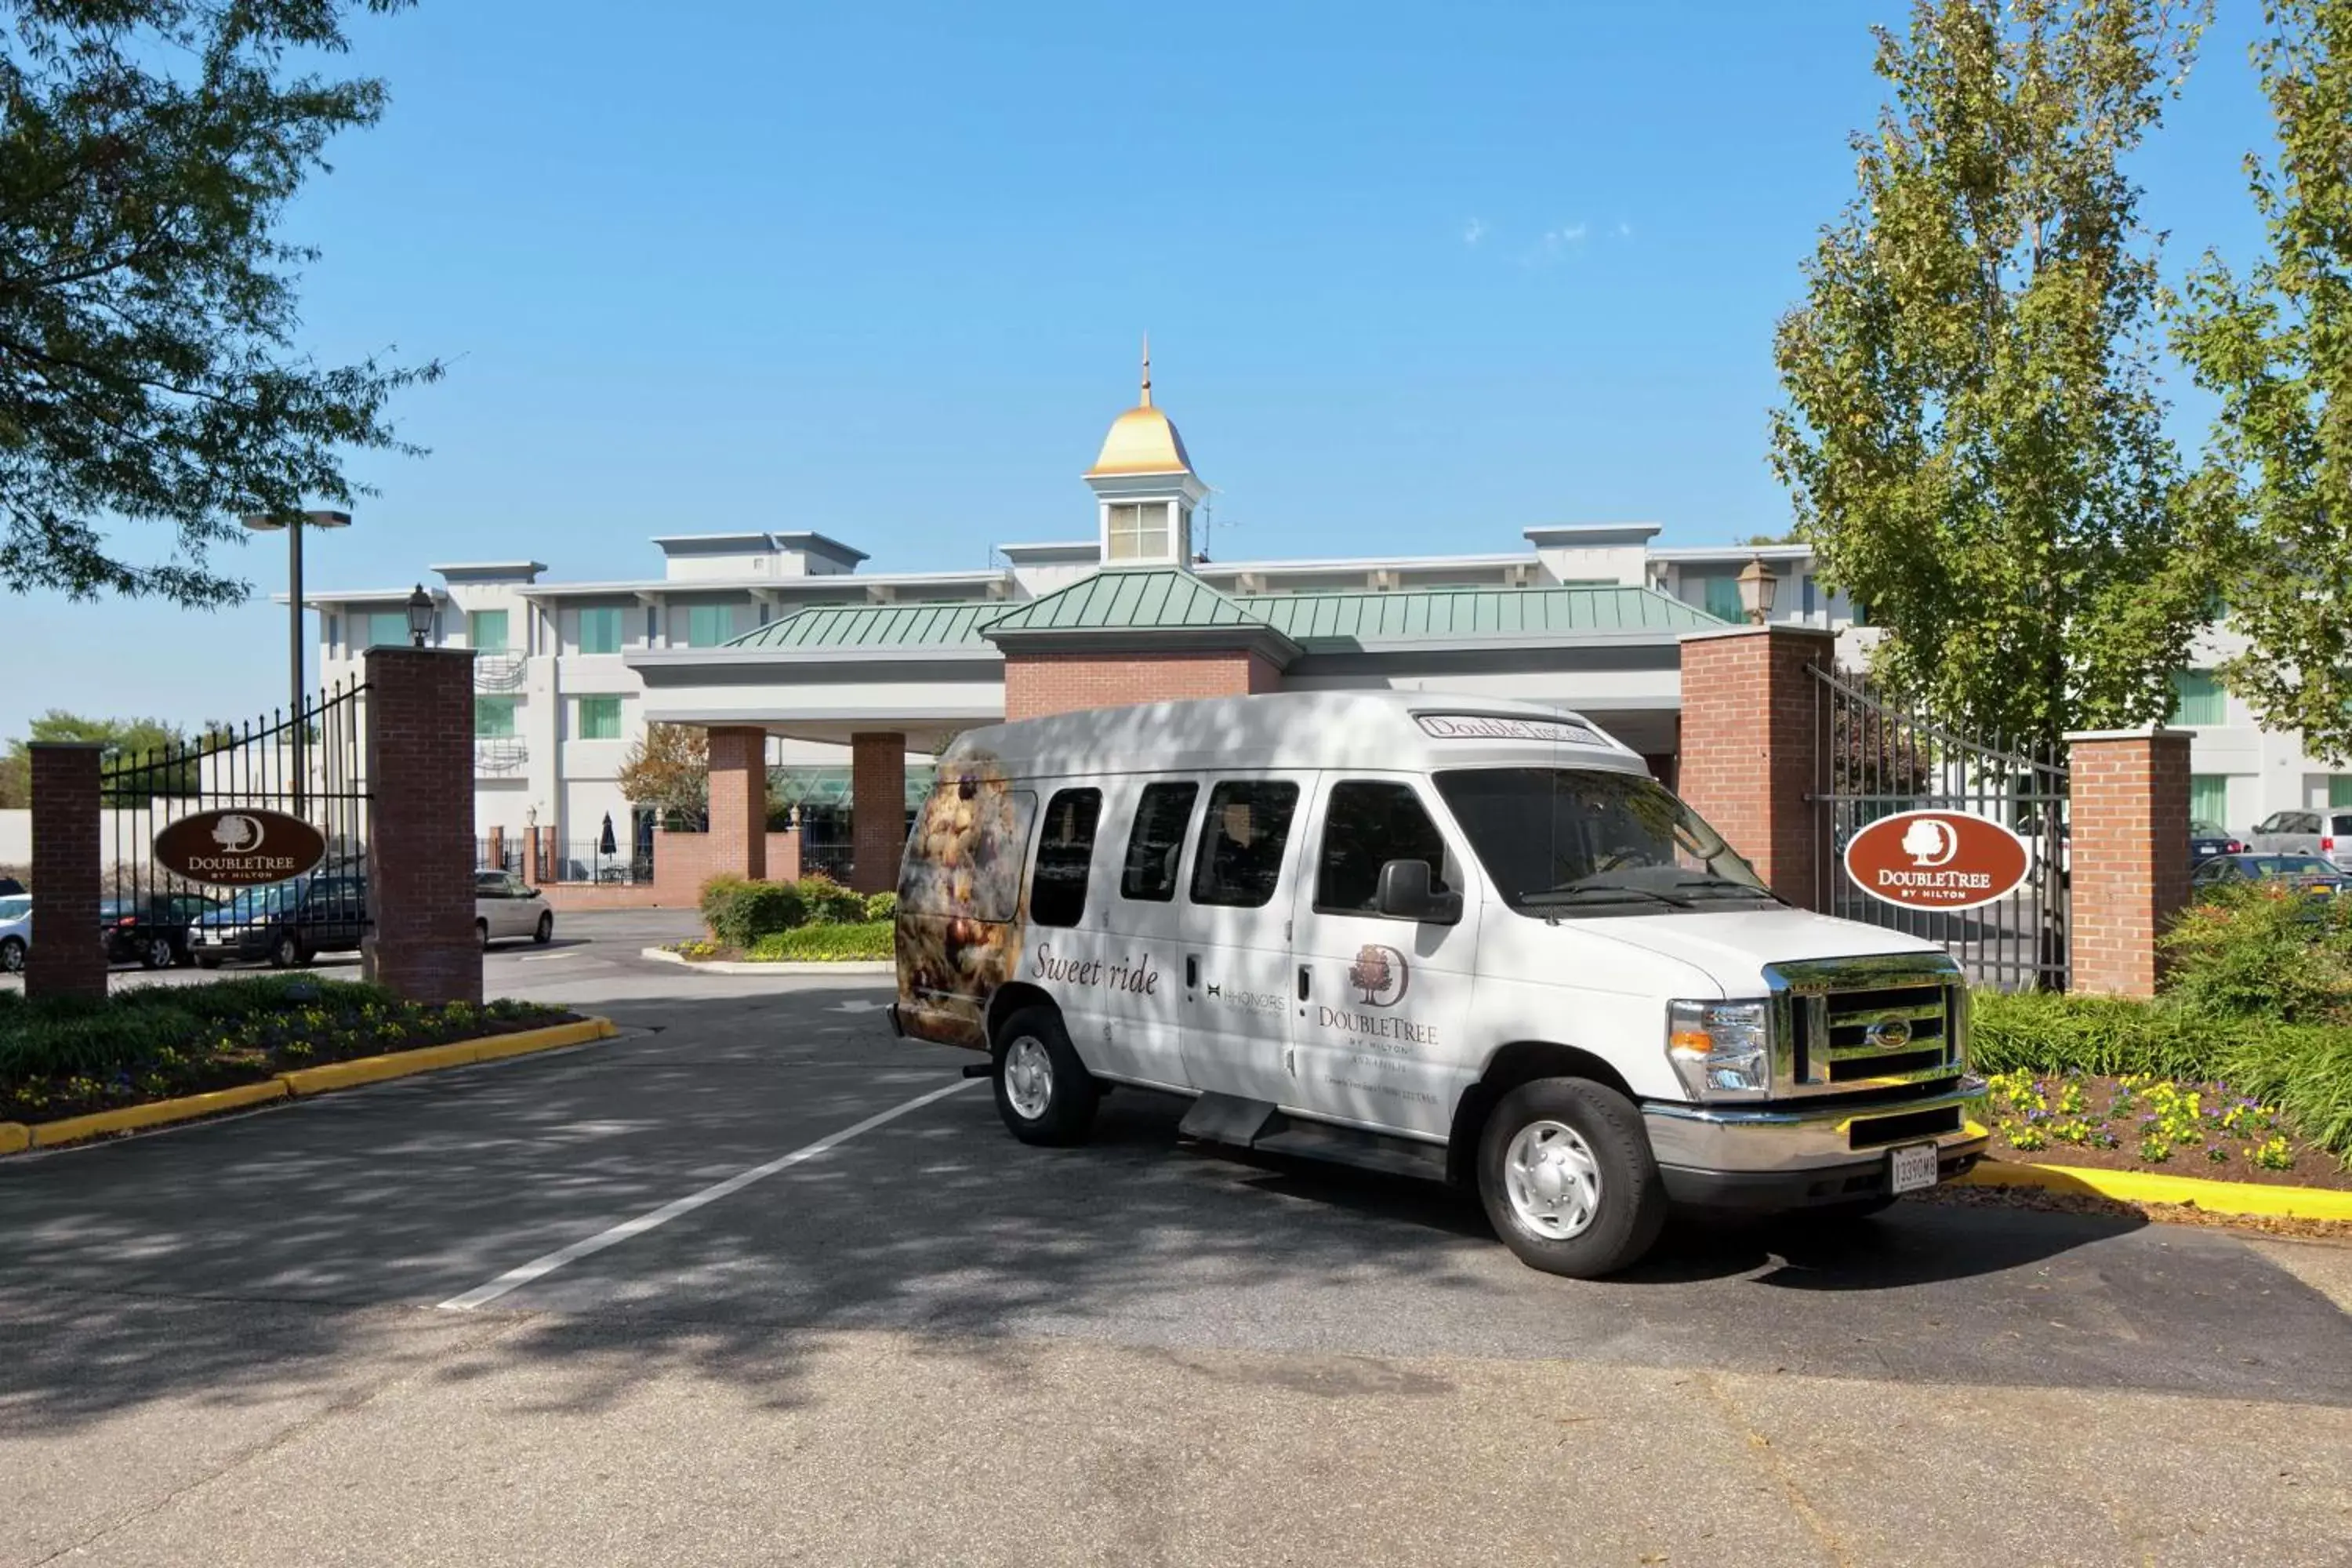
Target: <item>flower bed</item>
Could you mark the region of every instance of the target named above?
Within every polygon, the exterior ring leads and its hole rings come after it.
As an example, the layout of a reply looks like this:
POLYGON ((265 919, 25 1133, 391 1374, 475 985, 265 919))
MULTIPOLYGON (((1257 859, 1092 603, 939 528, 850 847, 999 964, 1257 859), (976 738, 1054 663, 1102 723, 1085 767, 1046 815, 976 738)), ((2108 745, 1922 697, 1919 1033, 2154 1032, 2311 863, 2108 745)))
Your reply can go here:
POLYGON ((2086 1166, 2236 1181, 2352 1190, 2352 1173, 2335 1156, 2303 1141, 2277 1106, 2231 1090, 2228 1084, 2137 1075, 2112 1077, 2075 1072, 2039 1075, 2021 1068, 1990 1076, 1993 1158, 2048 1164, 2086 1166))
POLYGON ((693 940, 669 944, 668 950, 691 962, 807 963, 885 962, 895 957, 894 922, 886 921, 807 924, 761 936, 746 948, 711 941, 693 940))
POLYGON ((306 977, 272 975, 193 985, 143 987, 110 995, 103 1003, 29 1003, 15 993, 0 994, 0 1121, 44 1121, 268 1080, 276 1074, 335 1062, 523 1031, 573 1020, 578 1015, 525 1003, 428 1005, 401 1001, 379 986, 306 977))

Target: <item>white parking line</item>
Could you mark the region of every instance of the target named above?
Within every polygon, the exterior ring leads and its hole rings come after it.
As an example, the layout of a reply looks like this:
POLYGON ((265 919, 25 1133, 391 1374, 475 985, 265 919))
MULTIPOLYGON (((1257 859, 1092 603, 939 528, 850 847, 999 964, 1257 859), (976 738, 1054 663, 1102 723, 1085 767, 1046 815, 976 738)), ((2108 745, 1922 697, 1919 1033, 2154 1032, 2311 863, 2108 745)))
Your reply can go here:
POLYGON ((441 1310, 472 1310, 577 1260, 642 1234, 792 1166, 818 1156, 859 1135, 961 1090, 978 1079, 961 1079, 928 1092, 765 1163, 747 1169, 725 1180, 521 1265, 473 1289, 437 1304, 441 1310))

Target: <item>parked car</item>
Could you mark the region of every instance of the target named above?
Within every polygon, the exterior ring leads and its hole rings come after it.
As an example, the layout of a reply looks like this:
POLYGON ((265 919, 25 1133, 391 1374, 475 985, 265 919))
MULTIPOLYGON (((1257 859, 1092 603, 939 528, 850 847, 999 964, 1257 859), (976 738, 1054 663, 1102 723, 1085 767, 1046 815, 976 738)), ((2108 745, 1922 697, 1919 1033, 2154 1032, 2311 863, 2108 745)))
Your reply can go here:
POLYGON ((2218 855, 2233 855, 2245 852, 2248 847, 2240 837, 2219 826, 2205 821, 2191 821, 2189 833, 2191 864, 2195 865, 2218 855))
POLYGON ((28 891, 23 882, 12 877, 0 876, 0 897, 24 896, 28 891))
POLYGON ((0 973, 21 973, 25 969, 32 938, 32 902, 29 895, 0 895, 0 973))
POLYGON ((100 935, 110 963, 137 963, 150 971, 194 962, 189 940, 192 922, 221 907, 218 900, 196 893, 156 893, 138 898, 106 901, 100 905, 100 935))
POLYGON ((2191 876, 2192 892, 2253 881, 2280 881, 2321 897, 2339 897, 2352 882, 2332 861, 2315 855, 2238 853, 2216 856, 2197 866, 2191 876))
POLYGON ((285 968, 309 963, 319 952, 356 951, 362 944, 367 926, 365 879, 355 875, 324 874, 240 892, 217 910, 195 919, 191 929, 190 944, 198 964, 210 970, 231 959, 266 959, 273 967, 285 968))
POLYGON ((486 868, 476 871, 477 925, 481 945, 486 949, 493 941, 527 938, 543 946, 552 941, 554 926, 552 915, 539 889, 527 885, 510 871, 486 868))
POLYGON ((2248 849, 2255 853, 2315 855, 2331 860, 2337 870, 2352 870, 2352 807, 2324 808, 2276 812, 2253 827, 2248 849))

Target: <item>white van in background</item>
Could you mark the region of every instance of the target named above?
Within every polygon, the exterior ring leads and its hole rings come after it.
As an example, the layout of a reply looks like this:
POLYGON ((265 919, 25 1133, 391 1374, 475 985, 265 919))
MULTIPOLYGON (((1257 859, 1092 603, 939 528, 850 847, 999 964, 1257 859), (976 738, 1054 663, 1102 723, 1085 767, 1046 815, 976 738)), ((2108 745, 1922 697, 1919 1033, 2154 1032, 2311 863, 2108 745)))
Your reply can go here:
POLYGON ((1965 984, 1948 954, 1920 940, 1788 907, 1627 749, 1581 717, 1558 709, 1419 691, 1282 694, 1091 710, 972 731, 948 752, 910 837, 898 894, 897 1028, 907 1036, 987 1050, 1002 1119, 1026 1142, 1082 1140, 1106 1085, 1133 1085, 1193 1097, 1184 1133, 1262 1150, 1314 1155, 1474 1185, 1502 1239, 1530 1266, 1580 1278, 1626 1268, 1652 1246, 1670 1204, 1855 1216, 1969 1168, 1985 1146, 1980 1082, 1964 1067, 1965 984))

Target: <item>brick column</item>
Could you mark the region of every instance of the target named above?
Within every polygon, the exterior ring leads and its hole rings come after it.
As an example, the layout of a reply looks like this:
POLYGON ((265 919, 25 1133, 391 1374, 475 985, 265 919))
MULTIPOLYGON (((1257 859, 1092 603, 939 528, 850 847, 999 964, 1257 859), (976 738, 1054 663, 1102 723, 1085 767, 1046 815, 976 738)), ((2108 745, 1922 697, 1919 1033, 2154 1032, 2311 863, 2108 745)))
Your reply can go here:
POLYGON ((502 827, 495 826, 489 830, 488 841, 488 865, 492 868, 503 869, 505 865, 505 835, 502 827))
POLYGON ((895 889, 907 837, 905 809, 907 736, 897 731, 853 734, 852 812, 852 886, 857 892, 870 893, 895 889))
POLYGON ((754 727, 713 727, 709 730, 709 830, 713 874, 730 871, 753 879, 765 879, 767 777, 765 730, 754 727))
POLYGON ((409 1000, 429 1003, 481 1002, 483 975, 474 913, 474 655, 471 650, 386 647, 372 648, 365 655, 367 776, 372 793, 366 859, 372 922, 362 952, 362 976, 409 1000))
POLYGON ((100 937, 99 910, 101 875, 100 749, 96 743, 31 743, 30 748, 32 885, 37 909, 34 940, 27 955, 26 987, 29 998, 70 997, 102 999, 108 992, 108 965, 100 937))
POLYGON ((2155 995, 2163 972, 2157 940, 2188 900, 2190 737, 2181 731, 2141 731, 2069 733, 2071 989, 2080 992, 2144 997, 2155 995))
POLYGON ((1692 634, 1680 643, 1682 703, 1676 792, 1741 854, 1776 892, 1802 907, 1819 909, 1826 903, 1824 818, 1817 799, 1829 792, 1828 738, 1817 733, 1824 709, 1811 668, 1833 667, 1834 633, 1811 628, 1773 626, 1692 634))

